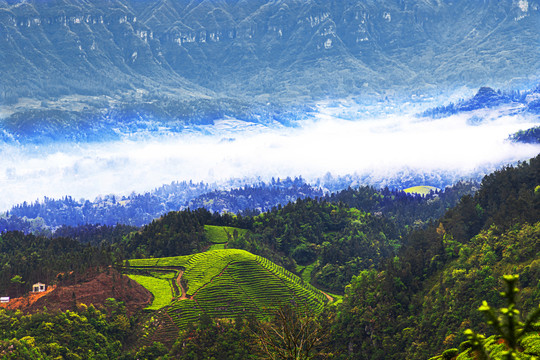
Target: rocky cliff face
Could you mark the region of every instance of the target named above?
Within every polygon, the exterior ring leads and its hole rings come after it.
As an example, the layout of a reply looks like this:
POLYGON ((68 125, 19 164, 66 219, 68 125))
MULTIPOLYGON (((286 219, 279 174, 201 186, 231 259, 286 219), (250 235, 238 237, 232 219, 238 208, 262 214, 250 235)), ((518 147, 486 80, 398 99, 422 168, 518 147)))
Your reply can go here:
POLYGON ((71 111, 78 113, 128 104, 142 104, 172 109, 174 115, 192 114, 194 108, 230 108, 232 103, 298 102, 316 98, 354 94, 375 94, 389 90, 422 90, 437 86, 499 84, 537 74, 540 68, 539 34, 540 20, 540 0, 441 1, 437 0, 332 1, 312 0, 229 0, 177 1, 105 0, 97 1, 69 0, 1 0, 0 5, 0 98, 3 118, 28 109, 71 111))

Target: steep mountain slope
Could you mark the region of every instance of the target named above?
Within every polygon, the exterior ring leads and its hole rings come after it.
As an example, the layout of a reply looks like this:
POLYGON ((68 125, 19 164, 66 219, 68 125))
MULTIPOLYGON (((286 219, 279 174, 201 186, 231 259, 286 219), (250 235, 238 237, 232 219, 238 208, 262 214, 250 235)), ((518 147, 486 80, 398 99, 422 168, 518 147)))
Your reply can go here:
POLYGON ((5 127, 14 132, 30 131, 45 118, 52 128, 77 119, 94 122, 112 115, 116 118, 151 115, 164 118, 209 117, 217 113, 243 113, 246 104, 264 106, 268 103, 294 103, 328 96, 379 93, 385 89, 426 89, 434 85, 466 84, 477 86, 537 76, 540 65, 538 46, 539 0, 470 2, 464 1, 445 2, 429 0, 342 1, 294 0, 266 1, 155 1, 120 0, 89 2, 79 0, 19 1, 0 1, 0 99, 3 106, 2 115, 10 120, 5 127), (107 108, 114 112, 105 114, 95 110, 107 108))
POLYGON ((504 274, 518 274, 520 278, 521 296, 519 303, 522 310, 528 312, 537 307, 540 300, 538 255, 540 251, 540 195, 538 184, 540 177, 540 156, 514 167, 509 167, 486 176, 475 196, 465 196, 455 208, 451 209, 437 222, 423 230, 413 232, 405 242, 398 256, 386 264, 383 271, 366 270, 353 278, 344 298, 336 338, 351 355, 361 354, 366 359, 426 358, 447 348, 455 347, 465 340, 463 330, 470 327, 486 332, 481 314, 476 310, 484 299, 497 308, 502 305, 498 292, 501 287, 496 281, 504 274))

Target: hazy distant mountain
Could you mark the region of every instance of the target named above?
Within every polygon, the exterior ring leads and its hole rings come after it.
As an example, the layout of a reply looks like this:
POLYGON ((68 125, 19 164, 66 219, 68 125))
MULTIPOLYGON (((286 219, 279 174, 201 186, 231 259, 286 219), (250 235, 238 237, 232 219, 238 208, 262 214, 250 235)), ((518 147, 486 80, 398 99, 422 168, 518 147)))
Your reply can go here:
POLYGON ((419 116, 439 118, 448 116, 459 113, 470 113, 476 110, 490 108, 504 108, 508 114, 514 114, 526 113, 536 115, 540 115, 540 84, 535 87, 527 90, 517 90, 507 91, 495 90, 489 87, 481 87, 473 97, 467 99, 463 99, 456 103, 453 103, 426 110, 419 116))
POLYGON ((510 135, 509 139, 514 142, 518 142, 532 144, 540 144, 540 126, 535 127, 524 130, 522 130, 511 135, 510 135))
POLYGON ((355 94, 377 94, 383 91, 423 91, 437 86, 468 85, 473 86, 506 84, 539 75, 540 65, 540 0, 486 0, 482 1, 402 0, 359 1, 293 0, 177 0, 144 1, 138 0, 30 0, 26 1, 0 0, 0 116, 6 119, 4 126, 12 131, 26 131, 47 118, 50 126, 68 122, 73 125, 73 119, 119 117, 140 113, 167 118, 188 118, 201 119, 231 113, 243 113, 254 105, 281 104, 298 104, 306 100, 355 94))

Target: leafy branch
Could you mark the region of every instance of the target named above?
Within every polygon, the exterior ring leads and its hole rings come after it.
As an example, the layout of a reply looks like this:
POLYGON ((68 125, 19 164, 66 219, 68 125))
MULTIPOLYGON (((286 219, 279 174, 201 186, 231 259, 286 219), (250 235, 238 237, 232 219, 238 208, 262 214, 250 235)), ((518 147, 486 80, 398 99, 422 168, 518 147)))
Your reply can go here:
MULTIPOLYGON (((519 291, 516 285, 518 279, 518 275, 506 275, 502 277, 506 285, 506 291, 500 293, 507 301, 507 306, 497 310, 490 307, 485 300, 479 309, 487 319, 486 323, 494 329, 496 335, 503 339, 508 349, 501 354, 505 360, 511 360, 518 359, 518 354, 520 351, 518 347, 519 342, 527 333, 537 329, 535 323, 540 317, 540 306, 528 316, 525 321, 521 321, 521 313, 516 307, 516 298, 519 291)), ((467 337, 472 348, 477 351, 481 360, 488 360, 492 359, 485 345, 486 340, 484 336, 476 333, 468 328, 464 333, 467 337)))

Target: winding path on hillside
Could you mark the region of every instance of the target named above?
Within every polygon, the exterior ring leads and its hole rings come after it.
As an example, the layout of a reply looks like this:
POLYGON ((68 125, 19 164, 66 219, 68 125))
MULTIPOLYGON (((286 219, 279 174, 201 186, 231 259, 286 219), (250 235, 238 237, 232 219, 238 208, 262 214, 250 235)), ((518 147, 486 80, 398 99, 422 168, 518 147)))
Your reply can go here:
POLYGON ((187 297, 187 292, 185 288, 183 286, 181 280, 184 270, 180 270, 179 269, 178 274, 176 281, 178 286, 181 290, 181 295, 178 300, 182 300, 189 299, 188 295, 187 297))
POLYGON ((325 295, 329 301, 329 302, 333 302, 334 301, 333 297, 332 297, 323 291, 320 292, 325 295))

